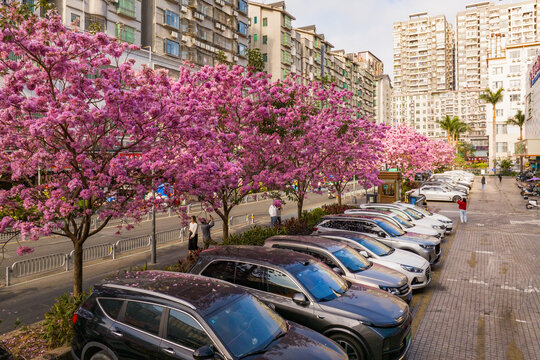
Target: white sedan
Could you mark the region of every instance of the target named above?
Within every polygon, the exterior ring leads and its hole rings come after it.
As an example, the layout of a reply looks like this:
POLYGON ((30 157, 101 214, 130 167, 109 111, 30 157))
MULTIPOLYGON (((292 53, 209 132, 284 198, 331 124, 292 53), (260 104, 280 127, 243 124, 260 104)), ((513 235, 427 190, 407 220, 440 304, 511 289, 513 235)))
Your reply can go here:
POLYGON ((456 202, 459 200, 466 199, 467 195, 460 191, 448 190, 440 186, 432 186, 428 185, 417 189, 411 190, 408 194, 412 196, 419 196, 420 194, 425 196, 426 200, 431 201, 449 201, 456 202))
POLYGON ((431 268, 429 262, 421 256, 408 251, 392 248, 373 238, 367 235, 357 234, 345 234, 324 234, 323 236, 330 239, 345 243, 354 249, 374 263, 382 265, 395 270, 407 276, 412 289, 418 289, 427 286, 431 280, 431 268))
POLYGON ((392 204, 408 210, 413 212, 420 216, 434 220, 443 223, 446 227, 447 232, 451 232, 453 228, 453 221, 448 217, 441 214, 431 212, 421 207, 412 204, 400 202, 397 202, 392 204))

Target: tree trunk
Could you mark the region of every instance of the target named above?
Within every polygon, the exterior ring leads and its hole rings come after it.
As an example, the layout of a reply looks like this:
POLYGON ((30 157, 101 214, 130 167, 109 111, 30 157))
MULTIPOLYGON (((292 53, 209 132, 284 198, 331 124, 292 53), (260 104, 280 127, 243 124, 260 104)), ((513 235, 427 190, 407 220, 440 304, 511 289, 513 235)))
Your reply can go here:
POLYGON ((78 240, 77 239, 73 241, 74 247, 73 264, 74 262, 74 270, 73 275, 74 273, 73 296, 80 296, 83 290, 82 280, 83 278, 83 246, 84 241, 78 240))
POLYGON ((299 220, 300 220, 302 216, 303 206, 304 199, 305 195, 299 195, 297 201, 297 215, 299 220))
POLYGON ((222 223, 223 240, 227 239, 229 235, 229 224, 228 222, 229 216, 231 209, 228 209, 225 205, 222 210, 222 211, 217 210, 215 211, 222 220, 223 224, 222 223))
POLYGON ((342 206, 342 196, 341 192, 338 192, 336 196, 337 202, 339 206, 342 206))
MULTIPOLYGON (((496 167, 496 151, 497 153, 496 144, 496 106, 497 105, 493 104, 493 115, 492 132, 492 136, 491 143, 492 141, 493 154, 490 154, 491 162, 490 160, 491 165, 491 169, 495 169, 496 167)), ((488 171, 489 173, 489 168, 488 171)))

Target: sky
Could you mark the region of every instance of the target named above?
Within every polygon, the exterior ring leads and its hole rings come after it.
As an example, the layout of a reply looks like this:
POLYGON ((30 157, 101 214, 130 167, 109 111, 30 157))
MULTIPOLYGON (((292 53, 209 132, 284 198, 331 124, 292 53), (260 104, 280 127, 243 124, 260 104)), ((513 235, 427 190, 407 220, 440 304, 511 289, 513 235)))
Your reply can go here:
MULTIPOLYGON (((316 24, 317 32, 324 34, 326 39, 335 46, 335 50, 343 49, 349 53, 369 50, 383 61, 386 74, 393 75, 392 67, 393 47, 392 33, 393 23, 399 21, 407 21, 409 15, 421 12, 427 12, 432 16, 443 14, 455 26, 456 12, 465 10, 465 5, 483 2, 487 0, 331 0, 285 0, 286 8, 296 19, 293 23, 294 28, 316 24)), ((520 0, 492 0, 492 3, 514 3, 520 0)), ((255 0, 259 2, 270 3, 278 0, 255 0)))

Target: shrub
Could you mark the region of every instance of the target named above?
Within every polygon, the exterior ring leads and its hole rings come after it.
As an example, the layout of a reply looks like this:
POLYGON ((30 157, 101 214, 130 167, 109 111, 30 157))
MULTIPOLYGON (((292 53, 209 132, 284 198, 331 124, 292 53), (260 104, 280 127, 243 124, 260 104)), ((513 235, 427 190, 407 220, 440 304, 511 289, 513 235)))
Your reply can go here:
POLYGON ((267 238, 272 236, 286 234, 284 227, 266 227, 254 226, 245 231, 244 233, 229 235, 229 237, 223 241, 222 245, 253 245, 262 246, 267 238))
POLYGON ((45 313, 45 320, 43 321, 44 331, 42 336, 47 342, 48 346, 52 348, 70 344, 73 334, 72 316, 79 306, 85 301, 89 294, 84 291, 80 296, 75 297, 71 294, 66 293, 59 297, 47 313, 45 313))
POLYGON ((198 260, 200 251, 199 251, 195 254, 190 254, 184 259, 179 259, 175 264, 167 266, 166 266, 162 269, 166 271, 179 272, 185 273, 187 272, 193 267, 198 260))
POLYGON ((333 204, 329 205, 323 205, 322 208, 321 208, 325 216, 326 215, 341 214, 345 212, 345 210, 351 209, 353 207, 346 205, 333 204))
POLYGON ((327 214, 320 208, 316 208, 310 211, 304 211, 303 216, 302 218, 306 221, 308 225, 312 227, 316 225, 322 221, 322 217, 327 214))
POLYGON ((304 217, 301 219, 291 218, 284 223, 285 233, 291 235, 310 235, 313 231, 313 227, 304 217))

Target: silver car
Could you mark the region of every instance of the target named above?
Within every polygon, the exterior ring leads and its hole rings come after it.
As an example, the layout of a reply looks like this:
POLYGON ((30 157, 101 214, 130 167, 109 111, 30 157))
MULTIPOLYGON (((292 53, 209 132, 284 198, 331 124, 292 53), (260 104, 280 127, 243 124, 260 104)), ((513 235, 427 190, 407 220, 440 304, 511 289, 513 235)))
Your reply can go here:
POLYGON ((464 192, 447 189, 440 186, 430 186, 423 186, 419 189, 415 189, 408 192, 408 195, 413 196, 419 196, 420 194, 425 196, 426 200, 435 201, 449 201, 456 202, 463 199, 467 199, 467 196, 464 192))
POLYGON ((409 213, 415 214, 421 218, 427 218, 433 221, 438 221, 442 223, 446 226, 446 230, 449 234, 453 229, 453 221, 449 218, 441 214, 431 212, 421 207, 412 204, 400 202, 396 202, 390 205, 397 206, 405 210, 409 213))
POLYGON ((423 257, 432 264, 438 262, 441 254, 440 240, 434 237, 417 234, 413 236, 404 232, 403 230, 382 219, 378 218, 359 217, 354 215, 340 214, 324 216, 322 221, 314 229, 313 235, 322 235, 326 233, 338 231, 351 231, 369 235, 374 237, 380 241, 391 247, 410 251, 423 257))

